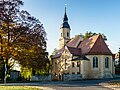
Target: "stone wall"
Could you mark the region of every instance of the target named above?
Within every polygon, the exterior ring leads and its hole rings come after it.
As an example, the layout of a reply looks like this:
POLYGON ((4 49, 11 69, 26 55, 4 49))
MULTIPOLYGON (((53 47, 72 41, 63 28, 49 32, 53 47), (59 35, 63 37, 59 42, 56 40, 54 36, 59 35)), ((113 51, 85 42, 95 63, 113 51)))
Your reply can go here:
POLYGON ((10 74, 10 80, 17 80, 19 78, 20 74, 20 72, 18 71, 11 71, 10 74))
POLYGON ((37 76, 36 74, 36 76, 32 76, 31 82, 32 81, 51 81, 52 79, 52 78, 51 74, 47 75, 41 75, 37 76))
POLYGON ((113 76, 112 76, 114 73, 114 67, 112 59, 112 56, 110 55, 87 55, 87 57, 90 61, 90 66, 88 67, 86 64, 86 68, 89 68, 89 74, 89 78, 94 79, 95 78, 96 79, 109 78, 113 78, 113 76), (97 57, 98 59, 98 67, 97 68, 93 68, 93 57, 97 57), (108 57, 109 59, 109 68, 105 68, 105 58, 108 57))
POLYGON ((64 81, 77 80, 81 80, 82 79, 82 75, 80 74, 63 74, 63 81, 64 81))

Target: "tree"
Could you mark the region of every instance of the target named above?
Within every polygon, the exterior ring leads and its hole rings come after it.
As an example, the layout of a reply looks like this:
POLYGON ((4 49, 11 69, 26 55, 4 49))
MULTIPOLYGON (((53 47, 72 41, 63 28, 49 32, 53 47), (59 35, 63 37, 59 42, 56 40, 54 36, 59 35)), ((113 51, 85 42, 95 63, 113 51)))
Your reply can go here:
POLYGON ((105 35, 100 33, 94 33, 90 31, 88 33, 88 31, 83 35, 84 34, 80 34, 83 38, 84 39, 89 38, 93 36, 98 34, 102 35, 103 38, 106 42, 107 39, 105 35))
POLYGON ((5 73, 4 65, 4 61, 2 57, 0 57, 0 77, 3 81, 4 77, 4 71, 5 73))
POLYGON ((55 48, 52 53, 52 55, 55 55, 57 52, 58 51, 57 48, 55 48))
POLYGON ((22 10, 20 12, 20 6, 24 5, 22 4, 24 3, 20 0, 1 0, 0 3, 0 30, 1 42, 0 47, 1 45, 1 50, 0 54, 1 56, 4 60, 4 62, 7 66, 7 70, 11 70, 9 69, 15 64, 13 63, 17 60, 22 67, 28 68, 33 70, 37 70, 44 69, 49 62, 48 58, 48 54, 46 51, 46 33, 43 26, 39 20, 32 16, 26 11, 22 10))

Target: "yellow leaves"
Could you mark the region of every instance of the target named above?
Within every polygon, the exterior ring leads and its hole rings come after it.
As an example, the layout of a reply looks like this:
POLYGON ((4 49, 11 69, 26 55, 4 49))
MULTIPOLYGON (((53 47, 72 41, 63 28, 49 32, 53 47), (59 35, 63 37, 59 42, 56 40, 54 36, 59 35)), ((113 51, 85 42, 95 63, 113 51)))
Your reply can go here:
POLYGON ((22 67, 20 73, 21 71, 21 77, 22 75, 25 79, 30 78, 31 78, 32 74, 32 68, 24 67, 22 67))
POLYGON ((4 31, 0 29, 0 38, 4 38, 6 35, 6 33, 4 31))
POLYGON ((12 56, 17 56, 17 52, 16 52, 12 54, 14 55, 12 56))

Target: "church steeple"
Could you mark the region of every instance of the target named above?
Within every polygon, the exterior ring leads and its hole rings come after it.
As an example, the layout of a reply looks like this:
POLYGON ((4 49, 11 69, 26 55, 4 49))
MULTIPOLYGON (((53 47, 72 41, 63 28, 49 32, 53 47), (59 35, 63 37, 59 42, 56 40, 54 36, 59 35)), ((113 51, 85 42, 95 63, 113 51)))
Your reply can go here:
POLYGON ((63 22, 61 26, 61 28, 69 28, 70 30, 70 27, 68 23, 68 18, 66 12, 66 6, 65 9, 65 13, 63 18, 63 22))
POLYGON ((65 9, 65 13, 63 19, 63 23, 61 24, 60 31, 60 37, 59 41, 60 45, 59 47, 60 49, 67 44, 67 43, 70 39, 70 25, 68 23, 68 18, 66 12, 66 6, 65 9))
POLYGON ((66 12, 66 6, 65 8, 65 12, 63 20, 63 22, 68 22, 68 18, 66 12))

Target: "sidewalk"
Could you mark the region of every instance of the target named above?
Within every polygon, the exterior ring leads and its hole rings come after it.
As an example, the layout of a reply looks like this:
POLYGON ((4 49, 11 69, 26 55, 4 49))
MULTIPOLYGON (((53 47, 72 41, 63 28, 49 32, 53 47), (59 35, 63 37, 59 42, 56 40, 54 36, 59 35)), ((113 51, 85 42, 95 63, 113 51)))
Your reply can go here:
POLYGON ((103 86, 114 90, 120 90, 120 86, 114 85, 106 85, 108 86, 103 86))
MULTIPOLYGON (((102 83, 98 84, 101 85, 101 86, 109 88, 113 90, 120 90, 120 85, 113 84, 114 85, 110 84, 110 82, 107 83, 102 83)), ((112 84, 112 80, 111 82, 112 84)))

